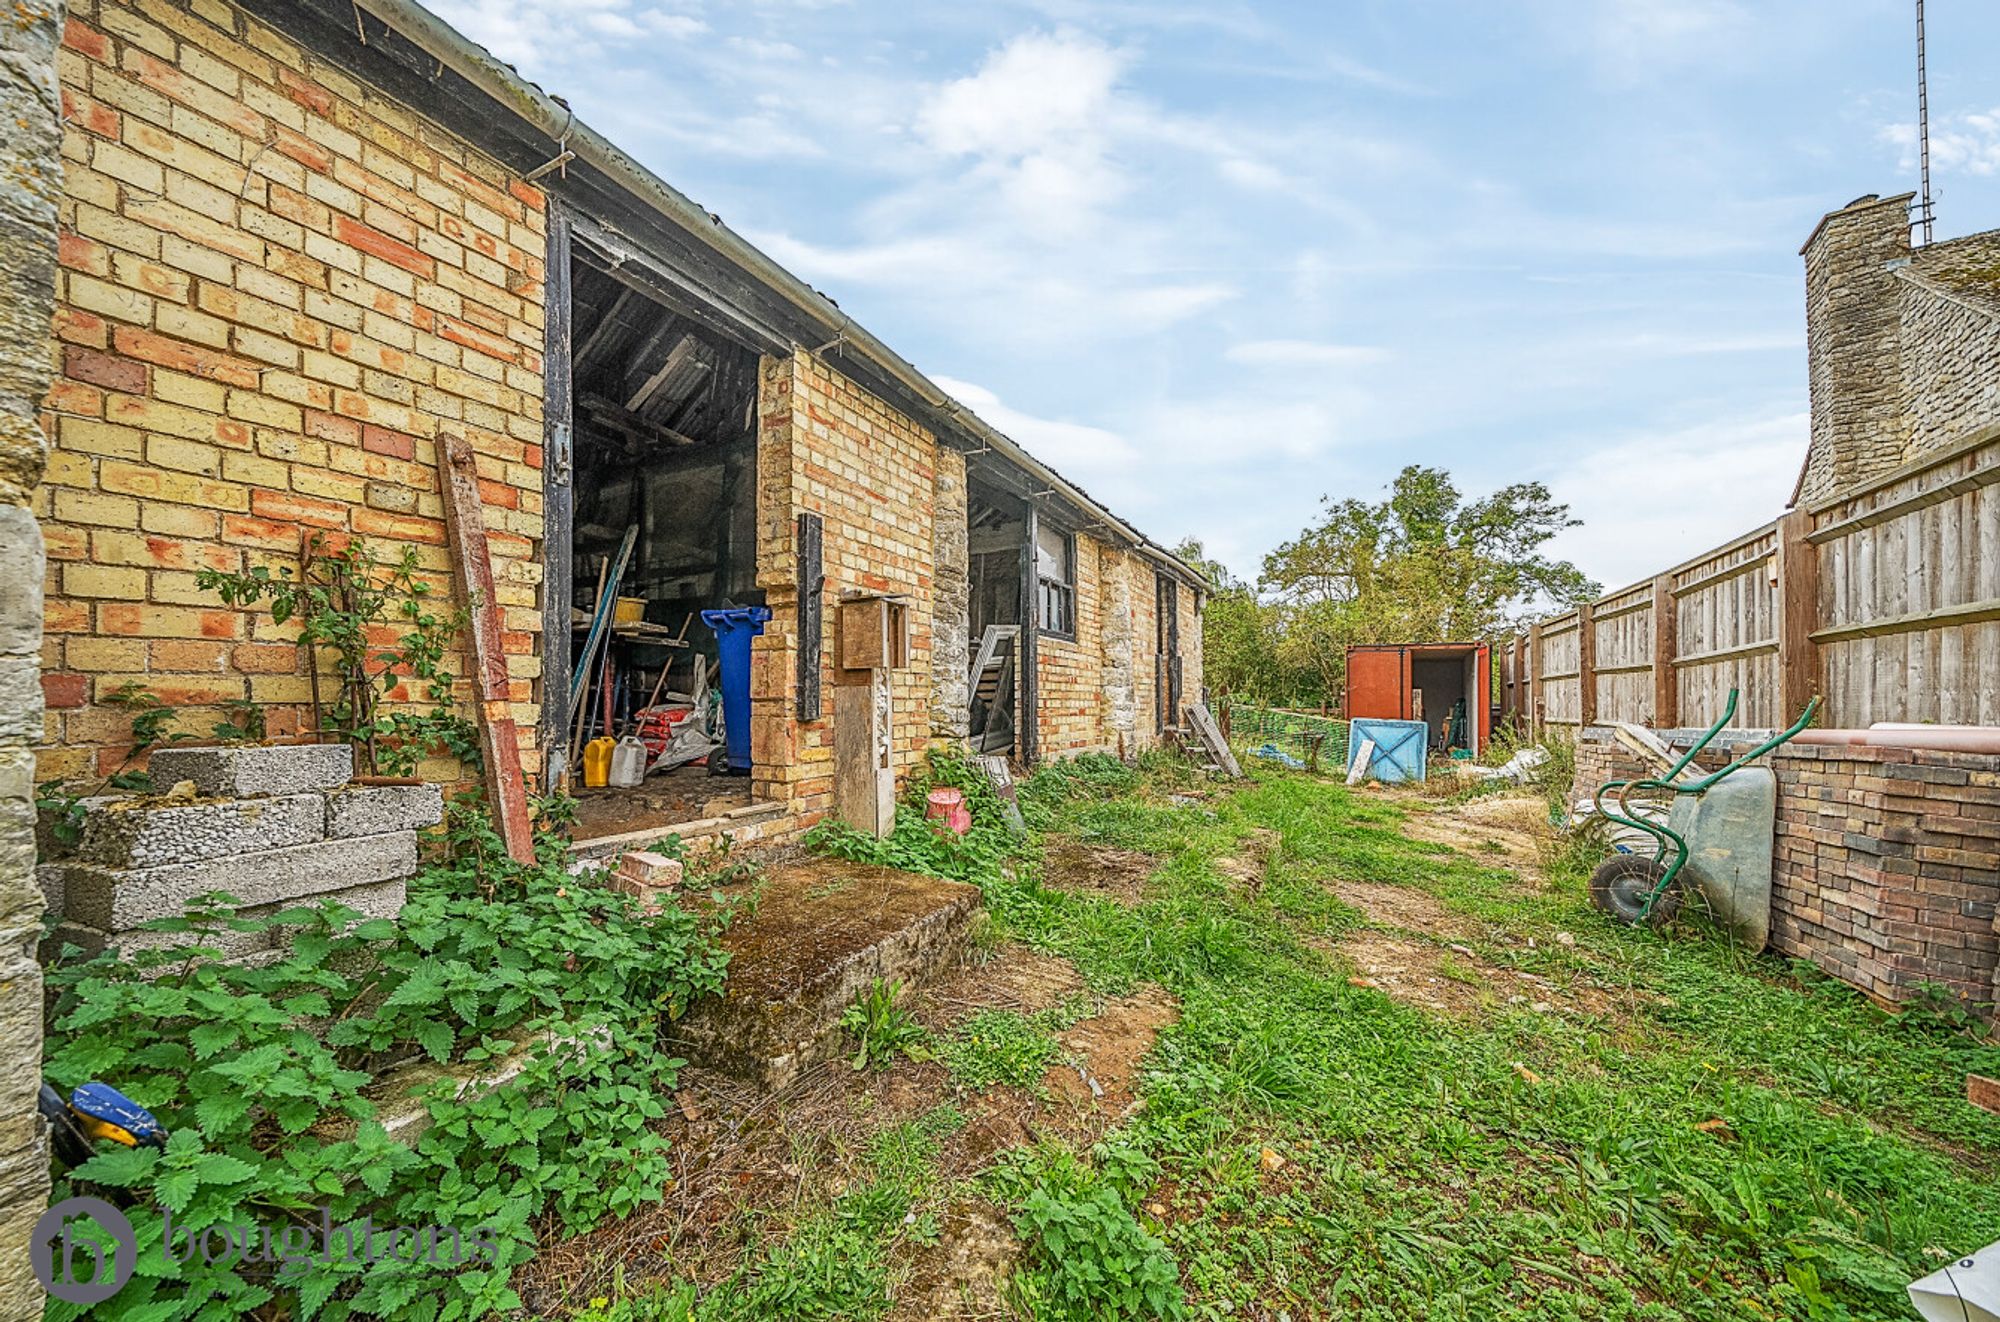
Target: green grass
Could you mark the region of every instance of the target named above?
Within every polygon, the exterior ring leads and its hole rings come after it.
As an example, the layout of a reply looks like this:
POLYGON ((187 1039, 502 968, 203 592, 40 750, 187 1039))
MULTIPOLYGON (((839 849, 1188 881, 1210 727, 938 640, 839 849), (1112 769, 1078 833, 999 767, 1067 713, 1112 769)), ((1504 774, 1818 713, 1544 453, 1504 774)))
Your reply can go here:
MULTIPOLYGON (((2000 1236, 2000 1122, 1962 1101, 1967 1070, 2000 1073, 2000 1055, 1940 1015, 1885 1016, 1844 986, 1771 957, 1746 957, 1715 938, 1615 928, 1586 904, 1578 875, 1536 892, 1484 861, 1402 836, 1399 807, 1319 779, 1259 767, 1238 791, 1178 806, 1139 777, 1097 768, 1030 782, 1023 795, 1036 827, 1155 854, 1161 861, 1138 908, 1039 887, 1031 864, 979 873, 996 924, 1015 937, 1073 960, 1099 995, 1155 980, 1180 999, 1181 1015, 1146 1061, 1139 1117, 1090 1154, 1043 1145, 1009 1155, 986 1180, 1030 1246, 1015 1298, 1049 1316, 1083 1315, 1093 1263, 1141 1279, 1170 1255, 1194 1316, 1476 1319, 1908 1319, 1902 1284, 2000 1236), (1615 1011, 1595 1017, 1502 1008, 1480 1021, 1440 1019, 1358 986, 1332 943, 1366 922, 1327 888, 1345 879, 1427 891, 1458 919, 1478 963, 1614 988, 1615 1011), (1213 865, 1260 827, 1282 838, 1262 888, 1231 887, 1213 865)), ((878 1209, 849 1193, 746 1274, 733 1297, 787 1306, 800 1280, 825 1281, 810 1315, 875 1316, 889 1301, 883 1265, 935 1141, 906 1125, 877 1141, 878 1209)), ((1053 1045, 1049 1024, 983 1015, 977 1051, 952 1063, 965 1085, 1025 1078, 1053 1045)))

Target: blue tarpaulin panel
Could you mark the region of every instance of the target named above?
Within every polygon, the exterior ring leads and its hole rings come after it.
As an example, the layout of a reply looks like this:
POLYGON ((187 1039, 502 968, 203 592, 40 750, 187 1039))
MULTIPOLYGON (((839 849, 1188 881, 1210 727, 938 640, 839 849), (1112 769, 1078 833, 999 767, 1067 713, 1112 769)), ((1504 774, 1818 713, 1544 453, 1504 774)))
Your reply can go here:
POLYGON ((1369 764, 1362 772, 1386 783, 1411 781, 1422 782, 1425 778, 1429 727, 1426 722, 1382 719, 1353 719, 1350 724, 1348 739, 1349 772, 1353 771, 1353 759, 1358 758, 1365 742, 1372 740, 1374 745, 1369 764))

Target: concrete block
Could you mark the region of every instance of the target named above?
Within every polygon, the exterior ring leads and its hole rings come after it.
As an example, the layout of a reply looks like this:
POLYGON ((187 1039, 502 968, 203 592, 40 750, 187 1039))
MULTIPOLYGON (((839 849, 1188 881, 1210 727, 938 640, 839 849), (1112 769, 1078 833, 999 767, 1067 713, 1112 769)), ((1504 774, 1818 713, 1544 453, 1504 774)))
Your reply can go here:
MULTIPOLYGON (((126 953, 185 945, 190 934, 139 930, 109 932, 83 923, 63 922, 43 946, 43 958, 51 958, 65 943, 80 947, 85 959, 111 947, 126 953)), ((359 885, 301 900, 291 899, 240 909, 242 917, 263 918, 299 903, 329 901, 344 905, 361 915, 357 922, 377 918, 397 918, 407 897, 403 879, 359 885)), ((297 929, 286 926, 259 933, 227 932, 215 934, 208 942, 230 961, 275 955, 287 948, 290 934, 297 929)))
POLYGON ((325 799, 325 833, 328 839, 340 839, 430 827, 441 821, 444 811, 441 787, 434 783, 418 786, 351 786, 329 793, 325 799))
POLYGON ((82 834, 73 852, 74 860, 114 868, 144 868, 216 858, 313 842, 325 836, 324 799, 316 793, 270 798, 227 799, 176 804, 153 797, 87 799, 82 834))
POLYGON ((256 795, 290 795, 345 786, 353 776, 353 749, 345 744, 260 746, 157 749, 151 756, 148 769, 155 785, 164 790, 183 781, 192 781, 199 795, 215 797, 240 797, 256 795))
POLYGON ((211 890, 233 895, 241 906, 295 903, 366 884, 403 879, 417 870, 415 832, 408 832, 311 843, 216 859, 138 869, 116 869, 76 862, 63 864, 64 918, 107 932, 121 932, 153 919, 181 915, 188 901, 211 890))

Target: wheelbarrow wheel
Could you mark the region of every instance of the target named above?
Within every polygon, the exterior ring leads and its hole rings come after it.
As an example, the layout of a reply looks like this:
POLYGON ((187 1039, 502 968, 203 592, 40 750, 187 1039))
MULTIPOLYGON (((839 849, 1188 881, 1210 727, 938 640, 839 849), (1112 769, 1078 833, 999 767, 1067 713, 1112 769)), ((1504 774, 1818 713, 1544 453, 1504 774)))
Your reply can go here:
POLYGON ((1663 928, 1672 922, 1682 902, 1681 882, 1678 877, 1647 914, 1645 905, 1666 872, 1665 864, 1652 857, 1638 854, 1620 853, 1609 858, 1594 871, 1589 882, 1590 899, 1595 906, 1620 922, 1635 926, 1643 921, 1655 928, 1663 928))

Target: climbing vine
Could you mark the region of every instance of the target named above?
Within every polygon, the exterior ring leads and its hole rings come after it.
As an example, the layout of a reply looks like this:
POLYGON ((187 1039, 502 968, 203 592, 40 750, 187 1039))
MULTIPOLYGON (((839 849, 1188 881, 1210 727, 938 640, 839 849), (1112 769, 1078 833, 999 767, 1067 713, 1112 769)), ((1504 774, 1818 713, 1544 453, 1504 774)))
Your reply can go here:
POLYGON ((474 769, 481 759, 476 729, 454 704, 454 675, 446 665, 455 637, 467 622, 464 607, 440 605, 437 585, 423 575, 416 550, 407 546, 396 559, 379 558, 364 541, 319 533, 306 541, 298 570, 257 565, 245 571, 200 570, 196 582, 233 607, 266 602, 274 625, 298 619, 301 639, 312 651, 313 704, 317 730, 353 744, 371 773, 410 775, 425 757, 445 754, 474 769), (336 681, 328 693, 319 684, 323 658, 336 681))

